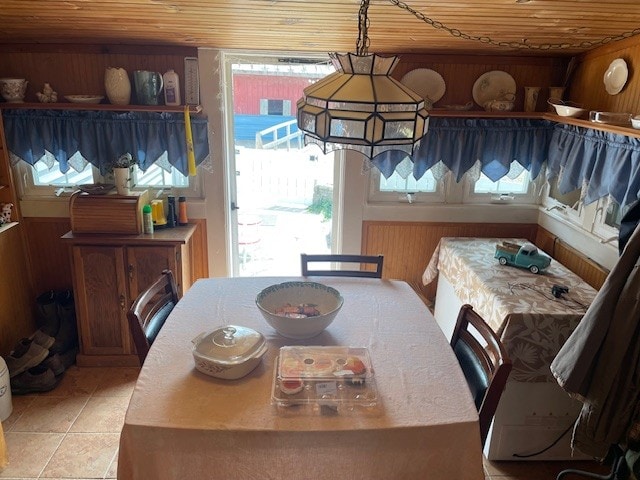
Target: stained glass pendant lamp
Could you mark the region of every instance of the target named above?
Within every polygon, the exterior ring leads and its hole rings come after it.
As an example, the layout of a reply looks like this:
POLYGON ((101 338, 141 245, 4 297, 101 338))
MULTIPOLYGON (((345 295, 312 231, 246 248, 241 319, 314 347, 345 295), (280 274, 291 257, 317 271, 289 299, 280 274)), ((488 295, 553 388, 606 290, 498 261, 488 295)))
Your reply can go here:
POLYGON ((316 143, 326 153, 334 150, 347 148, 359 151, 370 159, 387 150, 399 150, 411 155, 427 132, 429 116, 422 97, 390 76, 399 60, 395 55, 387 57, 367 53, 369 40, 367 34, 368 23, 367 12, 370 0, 362 0, 359 13, 359 34, 356 53, 329 53, 331 60, 337 71, 304 89, 303 96, 297 103, 297 120, 299 129, 305 133, 305 144, 316 143))

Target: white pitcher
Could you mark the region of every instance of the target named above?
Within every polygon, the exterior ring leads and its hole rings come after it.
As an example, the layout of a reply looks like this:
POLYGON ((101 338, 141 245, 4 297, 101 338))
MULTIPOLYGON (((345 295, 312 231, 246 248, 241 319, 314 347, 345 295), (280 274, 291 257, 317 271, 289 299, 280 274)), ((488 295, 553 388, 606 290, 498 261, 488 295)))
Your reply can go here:
POLYGON ((105 87, 107 96, 111 104, 120 105, 127 105, 130 103, 131 93, 131 84, 127 73, 125 69, 116 67, 107 67, 105 73, 105 87))

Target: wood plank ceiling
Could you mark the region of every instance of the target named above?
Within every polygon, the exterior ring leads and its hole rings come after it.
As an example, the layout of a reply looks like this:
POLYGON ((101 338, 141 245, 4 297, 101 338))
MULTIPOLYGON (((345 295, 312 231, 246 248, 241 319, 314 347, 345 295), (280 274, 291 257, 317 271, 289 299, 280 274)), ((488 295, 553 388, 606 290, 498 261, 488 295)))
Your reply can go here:
MULTIPOLYGON (((126 0, 0 0, 0 44, 31 44, 50 43, 168 45, 297 52, 354 51, 357 34, 359 0, 126 0)), ((517 49, 454 36, 444 28, 435 28, 400 6, 398 0, 371 0, 369 11, 370 52, 391 53, 424 53, 448 51, 462 53, 519 53, 569 55, 590 49, 604 38, 618 36, 640 27, 640 1, 633 0, 406 0, 409 8, 449 28, 475 37, 488 37, 497 42, 526 42, 532 45, 549 44, 573 44, 570 48, 559 51, 543 49, 517 49)))

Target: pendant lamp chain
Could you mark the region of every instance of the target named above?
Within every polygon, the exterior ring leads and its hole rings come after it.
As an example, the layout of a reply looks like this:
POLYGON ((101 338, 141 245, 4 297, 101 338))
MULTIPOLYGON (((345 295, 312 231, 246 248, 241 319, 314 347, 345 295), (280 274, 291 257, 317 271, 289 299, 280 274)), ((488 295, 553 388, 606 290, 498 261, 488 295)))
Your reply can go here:
POLYGON ((369 20, 367 14, 370 0, 362 0, 359 11, 358 36, 356 47, 356 51, 357 55, 363 56, 367 55, 370 41, 368 35, 369 20))

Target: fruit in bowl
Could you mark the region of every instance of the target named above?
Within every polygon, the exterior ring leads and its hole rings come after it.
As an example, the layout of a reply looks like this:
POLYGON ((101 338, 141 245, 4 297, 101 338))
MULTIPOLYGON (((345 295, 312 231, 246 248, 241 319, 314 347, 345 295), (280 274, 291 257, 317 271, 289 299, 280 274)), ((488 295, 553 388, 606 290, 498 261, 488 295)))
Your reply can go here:
POLYGON ((273 285, 262 290, 256 297, 256 304, 266 321, 281 335, 288 338, 297 339, 311 338, 319 334, 327 328, 333 321, 343 305, 343 298, 337 290, 333 288, 320 283, 301 281, 291 281, 273 285))

